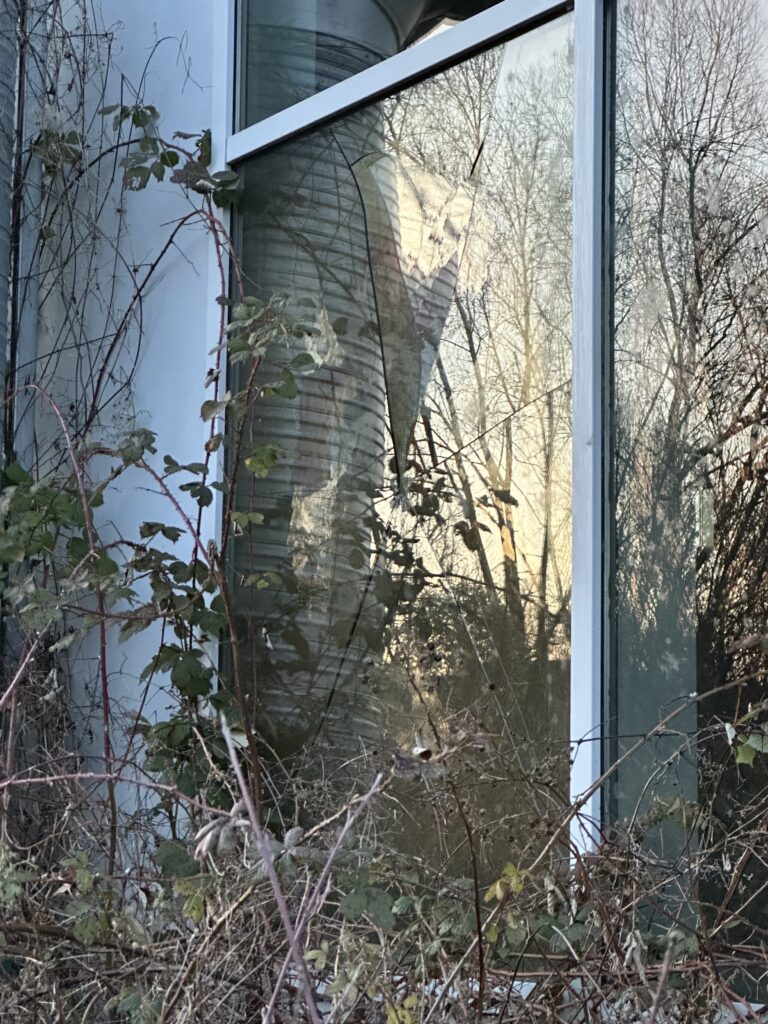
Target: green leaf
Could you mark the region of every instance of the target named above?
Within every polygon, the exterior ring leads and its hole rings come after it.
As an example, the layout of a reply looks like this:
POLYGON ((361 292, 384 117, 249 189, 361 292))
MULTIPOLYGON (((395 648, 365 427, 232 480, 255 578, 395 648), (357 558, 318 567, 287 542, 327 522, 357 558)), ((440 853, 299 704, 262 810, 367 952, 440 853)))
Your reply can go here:
POLYGON ((352 920, 356 920, 363 916, 366 910, 367 904, 366 890, 359 890, 344 895, 340 902, 339 907, 343 916, 352 920))
POLYGON ((152 538, 159 533, 168 540, 175 542, 179 540, 185 531, 180 528, 168 526, 162 523, 149 521, 140 525, 140 536, 144 539, 152 538))
POLYGON ((70 560, 74 565, 78 564, 84 560, 88 555, 90 551, 89 541, 84 538, 74 536, 68 542, 67 549, 70 560))
POLYGON ((313 370, 317 365, 315 358, 308 352, 304 352, 297 355, 291 362, 291 366, 294 370, 301 371, 313 370))
POLYGON ((735 755, 735 760, 737 765, 742 765, 752 766, 756 757, 757 751, 754 747, 746 743, 742 743, 736 748, 735 755))
POLYGON ((201 416, 204 422, 206 422, 224 413, 232 398, 231 394, 228 390, 221 400, 208 400, 203 403, 201 407, 201 416))
POLYGON ((198 482, 181 485, 180 490, 188 492, 197 501, 199 506, 204 507, 211 505, 213 498, 213 493, 211 488, 198 482))
POLYGON ((275 572, 267 572, 263 573, 254 573, 246 575, 242 580, 242 586, 255 586, 259 591, 270 587, 277 588, 281 587, 283 581, 281 576, 275 572))
POLYGON ((211 159, 211 133, 210 129, 205 129, 198 137, 198 152, 199 162, 205 167, 209 166, 211 159))
POLYGON ((168 756, 160 753, 156 753, 148 756, 145 760, 143 766, 144 770, 151 773, 160 773, 165 771, 171 766, 172 762, 168 756))
POLYGON ((13 462, 6 466, 2 471, 3 485, 18 485, 31 483, 33 478, 19 463, 13 462))
POLYGON ((131 465, 142 459, 146 452, 154 454, 156 450, 154 446, 156 436, 151 431, 142 428, 134 431, 123 441, 118 449, 118 453, 126 465, 131 465))
POLYGON ((149 168, 142 166, 127 168, 124 177, 125 184, 129 189, 137 191, 145 188, 149 180, 150 174, 149 168))
POLYGON ((244 461, 246 468, 255 476, 261 478, 265 477, 278 460, 278 450, 275 445, 255 444, 249 454, 244 461))
POLYGON ((768 753, 768 737, 765 732, 751 732, 743 739, 743 743, 760 753, 768 753))
POLYGON ((408 895, 402 895, 393 903, 391 910, 393 915, 402 915, 406 913, 415 905, 416 901, 415 897, 408 895))
POLYGON ((239 176, 236 172, 230 171, 223 171, 219 172, 215 172, 212 176, 212 179, 218 182, 219 184, 229 186, 237 185, 239 182, 239 176))
POLYGON ((237 526, 246 527, 252 525, 262 525, 264 521, 264 514, 257 512, 234 512, 230 515, 232 520, 237 526))
POLYGON ((396 923, 393 914, 393 900, 389 893, 382 889, 370 886, 349 893, 342 897, 339 906, 342 914, 346 917, 353 920, 365 916, 376 926, 386 930, 394 930, 396 923))
POLYGON ((149 125, 152 118, 149 108, 140 107, 136 107, 133 112, 132 117, 132 122, 135 127, 140 128, 144 128, 149 125))
POLYGON ((171 680, 174 686, 183 694, 191 698, 207 696, 210 692, 212 687, 212 670, 199 662, 202 651, 179 651, 176 656, 171 668, 171 680))
POLYGON ((67 649, 77 638, 77 633, 67 633, 57 641, 48 647, 48 652, 53 653, 67 649))
POLYGON ((180 878, 189 877, 199 874, 199 865, 180 844, 174 842, 166 841, 159 844, 155 858, 163 876, 180 878))
POLYGON ((201 890, 198 889, 186 899, 183 909, 183 913, 197 924, 201 923, 205 910, 205 898, 201 890))
POLYGON ((99 555, 96 562, 95 569, 98 576, 105 577, 116 575, 120 572, 120 566, 111 558, 102 552, 99 555))
POLYGON ((102 913, 101 914, 89 916, 77 921, 73 929, 73 933, 80 941, 86 945, 105 940, 109 936, 110 930, 110 926, 109 915, 102 913))
POLYGON ((298 393, 298 389, 294 375, 288 368, 284 368, 282 372, 282 382, 280 386, 274 389, 275 393, 284 398, 289 399, 295 398, 298 393))

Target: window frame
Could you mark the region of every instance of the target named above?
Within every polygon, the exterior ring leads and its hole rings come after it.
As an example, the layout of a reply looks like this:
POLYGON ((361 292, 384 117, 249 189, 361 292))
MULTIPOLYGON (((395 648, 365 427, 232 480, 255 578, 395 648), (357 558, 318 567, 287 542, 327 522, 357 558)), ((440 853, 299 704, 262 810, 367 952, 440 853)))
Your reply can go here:
MULTIPOLYGON (((215 21, 214 59, 218 69, 213 97, 213 160, 236 169, 237 164, 304 131, 382 98, 492 45, 523 34, 566 13, 572 12, 574 31, 572 393, 572 565, 570 690, 571 798, 580 806, 571 828, 572 842, 581 849, 598 842, 602 821, 602 803, 599 782, 603 766, 604 563, 603 556, 605 472, 604 465, 605 412, 604 392, 603 233, 605 145, 604 118, 604 42, 605 0, 503 0, 490 9, 248 127, 235 131, 237 91, 237 0, 226 0, 224 16, 215 21)), ((213 299, 221 293, 213 252, 208 276, 213 299)), ((213 511, 220 524, 223 511, 218 495, 213 511)), ((211 301, 212 317, 218 319, 218 306, 211 301)), ((213 337, 218 326, 212 319, 209 328, 213 337)))

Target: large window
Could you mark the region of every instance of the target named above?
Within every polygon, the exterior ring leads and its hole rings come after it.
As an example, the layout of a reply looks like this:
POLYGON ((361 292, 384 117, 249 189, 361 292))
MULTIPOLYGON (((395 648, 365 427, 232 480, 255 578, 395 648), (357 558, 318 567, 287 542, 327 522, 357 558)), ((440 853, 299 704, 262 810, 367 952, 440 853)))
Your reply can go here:
MULTIPOLYGON (((322 4, 280 8, 292 22, 271 83, 258 79, 273 5, 253 1, 242 9, 238 131, 227 140, 227 156, 245 172, 240 245, 251 288, 264 299, 286 293, 292 315, 310 325, 310 340, 270 352, 264 380, 299 360, 297 396, 266 401, 250 429, 282 453, 266 483, 237 499, 265 516, 236 552, 243 574, 270 584, 239 590, 265 731, 281 757, 316 756, 324 771, 352 771, 387 752, 412 760, 489 736, 483 763, 464 761, 460 783, 486 821, 486 853, 567 794, 567 773, 582 816, 626 825, 679 874, 682 912, 694 887, 706 901, 747 900, 752 929, 767 870, 721 826, 733 813, 753 821, 762 811, 759 776, 744 774, 745 762, 768 747, 761 710, 766 628, 765 499, 766 349, 766 5, 758 0, 576 0, 573 4, 531 0, 468 4, 347 5, 360 16, 357 36, 342 17, 329 38, 322 4), (742 890, 723 873, 738 855, 752 886, 742 890), (597 779, 617 759, 600 810, 597 779), (390 34, 365 29, 387 7, 390 34)), ((447 860, 462 841, 444 828, 437 843, 447 860)))
POLYGON ((612 695, 613 758, 622 754, 665 715, 680 709, 666 730, 625 763, 613 783, 612 814, 653 835, 653 844, 683 875, 695 871, 703 901, 719 907, 711 940, 722 941, 725 920, 733 941, 765 936, 767 871, 761 854, 742 845, 740 832, 765 815, 763 775, 746 764, 762 750, 768 580, 766 470, 768 381, 765 285, 768 268, 768 141, 766 59, 768 7, 752 0, 633 0, 620 6, 617 23, 615 301, 613 475, 615 489, 612 695))
POLYGON ((283 768, 300 758, 342 786, 395 757, 403 782, 393 795, 389 827, 397 841, 452 871, 467 870, 469 850, 458 812, 467 813, 484 872, 500 871, 514 849, 535 841, 534 823, 560 812, 569 798, 572 414, 571 274, 572 250, 573 38, 571 17, 563 16, 245 161, 238 219, 240 252, 248 291, 264 301, 285 294, 287 314, 308 331, 271 347, 259 372, 265 384, 291 372, 297 386, 259 401, 247 441, 278 456, 266 479, 240 475, 239 506, 264 518, 236 542, 239 613, 260 731, 283 768), (446 807, 446 786, 459 798, 446 807))

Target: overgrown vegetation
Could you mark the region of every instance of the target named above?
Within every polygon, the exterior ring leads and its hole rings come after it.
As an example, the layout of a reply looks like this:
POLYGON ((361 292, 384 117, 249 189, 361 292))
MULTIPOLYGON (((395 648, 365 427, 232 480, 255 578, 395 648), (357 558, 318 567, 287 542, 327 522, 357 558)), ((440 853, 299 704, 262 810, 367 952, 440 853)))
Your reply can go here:
MULTIPOLYGON (((246 293, 222 214, 238 198, 238 175, 211 168, 208 132, 165 134, 159 111, 127 85, 114 105, 109 76, 111 36, 54 2, 25 9, 21 43, 31 59, 44 29, 49 53, 41 63, 49 124, 28 143, 14 186, 26 196, 17 211, 17 232, 38 226, 34 267, 43 282, 45 358, 33 383, 20 383, 25 277, 19 269, 6 402, 6 457, 0 481, 4 685, 0 705, 4 750, 0 790, 0 1001, 2 1021, 121 1022, 136 1024, 320 1021, 407 1024, 482 1021, 714 1021, 730 1011, 758 1020, 743 995, 759 996, 766 935, 749 910, 763 895, 749 880, 765 856, 766 789, 761 783, 734 810, 736 822, 722 823, 708 806, 658 798, 645 812, 602 832, 584 809, 615 767, 574 803, 553 800, 557 771, 518 777, 517 785, 544 793, 550 811, 531 833, 510 840, 510 859, 497 878, 481 878, 473 853, 474 822, 455 781, 468 772, 493 783, 492 737, 475 728, 415 739, 413 749, 364 762, 364 776, 342 793, 318 772, 288 770, 254 727, 251 680, 244 679, 232 593, 231 539, 259 527, 262 515, 235 507, 238 473, 260 482, 273 470, 280 452, 252 437, 253 411, 271 393, 291 400, 313 363, 300 356, 272 382, 257 373, 266 348, 314 329, 291 315, 282 295, 266 302, 246 293), (198 462, 177 462, 172 441, 136 424, 130 411, 131 364, 141 335, 142 298, 183 232, 203 225, 216 252, 221 283, 219 337, 214 339, 209 398, 199 412, 209 432, 198 462), (147 268, 121 266, 119 238, 102 232, 103 209, 168 178, 183 191, 189 206, 147 268), (387 800, 422 793, 468 839, 470 876, 464 879, 399 850, 391 840, 387 800), (143 702, 153 687, 163 687, 171 710, 163 720, 114 707, 114 630, 126 641, 148 629, 158 642, 136 685, 143 702), (164 498, 166 517, 141 523, 135 536, 115 537, 99 510, 122 487, 149 487, 164 498), (118 305, 108 288, 95 295, 97 248, 115 255, 114 277, 132 284, 118 305), (216 542, 204 533, 204 513, 219 492, 223 512, 223 532, 216 542), (72 697, 90 691, 99 716, 90 750, 81 735, 89 714, 72 697), (104 334, 84 339, 83 323, 102 309, 104 334), (240 390, 226 391, 226 363, 239 367, 240 390), (84 97, 95 89, 105 101, 94 117, 84 97)), ((714 793, 718 771, 762 772, 767 745, 764 700, 699 734, 714 793)), ((680 705, 624 752, 619 767, 644 745, 673 732, 680 705)), ((740 693, 753 679, 737 678, 716 689, 740 693)), ((243 583, 264 590, 270 583, 257 573, 243 583)), ((691 695, 689 707, 711 695, 691 695)))

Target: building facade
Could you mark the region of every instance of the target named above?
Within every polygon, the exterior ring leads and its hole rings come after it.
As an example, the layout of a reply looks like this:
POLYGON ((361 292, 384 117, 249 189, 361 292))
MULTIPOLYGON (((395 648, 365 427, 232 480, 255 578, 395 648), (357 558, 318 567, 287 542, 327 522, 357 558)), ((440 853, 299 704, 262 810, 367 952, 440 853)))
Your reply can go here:
MULTIPOLYGON (((684 873, 697 845, 691 821, 703 806, 721 824, 760 792, 759 776, 747 771, 764 750, 761 703, 766 643, 766 289, 768 214, 768 5, 762 0, 408 0, 187 0, 154 10, 104 1, 83 62, 49 51, 33 134, 97 131, 108 152, 112 119, 127 109, 140 135, 145 109, 165 152, 210 128, 211 161, 194 180, 150 170, 135 134, 125 147, 141 158, 83 179, 74 226, 78 261, 65 263, 60 211, 41 208, 28 221, 42 238, 26 286, 57 276, 68 285, 36 296, 35 354, 8 364, 8 394, 36 383, 104 448, 121 432, 149 429, 179 464, 195 464, 206 449, 231 490, 185 491, 177 500, 205 543, 226 547, 238 641, 214 656, 240 665, 256 735, 277 764, 304 766, 347 788, 393 757, 405 763, 390 826, 400 846, 463 872, 467 854, 452 819, 420 787, 430 762, 457 750, 456 783, 479 831, 483 874, 492 877, 538 825, 576 800, 572 839, 587 847, 615 823, 643 824, 651 845, 684 873), (254 309, 280 326, 255 342, 257 359, 211 369, 223 309, 245 324, 254 309), (231 183, 238 199, 219 210, 213 232, 190 220, 181 241, 165 241, 190 211, 190 195, 231 183), (80 340, 62 347, 65 295, 78 305, 80 340), (81 97, 63 127, 54 100, 75 80, 81 97), (245 387, 260 400, 237 412, 227 403, 245 387), (220 420, 221 443, 211 444, 210 420, 220 420), (239 529, 221 528, 233 511, 239 529), (203 422, 200 407, 219 403, 203 422)), ((158 640, 152 630, 120 643, 109 633, 111 698, 122 711, 162 717, 174 694, 138 679, 158 640)), ((142 483, 127 472, 97 517, 107 543, 119 543, 145 522, 164 519, 165 497, 142 483)), ((85 639, 77 743, 95 758, 103 740, 95 680, 102 655, 85 639)), ((12 459, 46 459, 52 413, 16 399, 12 459)))

